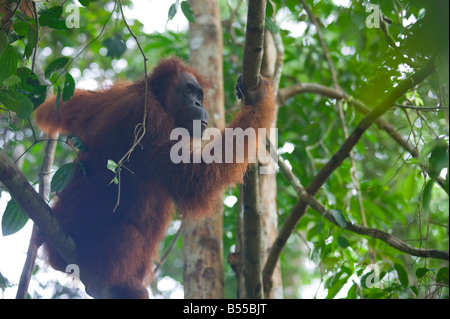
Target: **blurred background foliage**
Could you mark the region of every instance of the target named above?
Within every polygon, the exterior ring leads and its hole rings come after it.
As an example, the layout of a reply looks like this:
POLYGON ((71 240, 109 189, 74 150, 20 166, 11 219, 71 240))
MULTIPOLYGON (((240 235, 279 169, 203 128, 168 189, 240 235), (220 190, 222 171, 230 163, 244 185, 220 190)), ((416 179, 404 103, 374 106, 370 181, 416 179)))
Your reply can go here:
MULTIPOLYGON (((420 150, 421 156, 415 159, 383 131, 374 126, 367 131, 354 149, 357 176, 361 190, 356 190, 350 174, 351 165, 348 159, 337 169, 315 197, 328 208, 337 210, 357 225, 362 223, 357 194, 361 193, 368 226, 388 232, 416 247, 448 250, 449 203, 448 198, 448 64, 449 34, 448 1, 392 0, 366 1, 305 1, 320 21, 325 42, 336 70, 341 89, 371 108, 388 92, 429 57, 437 58, 437 71, 400 100, 382 117, 406 139, 420 150), (389 21, 387 33, 379 28, 367 28, 366 21, 370 4, 377 4, 389 21), (447 182, 443 188, 423 172, 421 164, 427 164, 447 182)), ((448 262, 414 257, 401 253, 380 241, 347 232, 331 223, 309 208, 281 255, 284 298, 448 298, 448 262)), ((73 1, 51 1, 37 4, 41 16, 47 14, 49 21, 40 21, 39 46, 35 69, 49 71, 54 93, 63 92, 68 72, 78 87, 94 89, 109 85, 116 81, 135 80, 143 77, 144 61, 135 42, 123 22, 117 4, 113 1, 76 1, 80 13, 79 28, 70 29, 60 22, 71 13, 65 10, 73 1), (63 67, 49 70, 52 62, 64 57, 68 58, 63 67), (61 6, 61 15, 49 14, 49 9, 61 6)), ((22 171, 31 183, 36 183, 45 144, 28 111, 8 106, 8 98, 21 96, 22 104, 35 109, 46 90, 31 80, 36 80, 30 73, 33 57, 29 50, 34 44, 30 30, 35 22, 17 14, 11 29, 0 31, 0 73, 0 150, 11 158, 23 160, 22 171), (12 60, 18 66, 8 71, 12 60)), ((305 187, 343 143, 345 139, 334 99, 312 93, 295 95, 280 105, 277 124, 279 148, 289 150, 282 155, 305 187)), ((316 83, 333 88, 332 78, 314 27, 300 2, 295 0, 271 1, 285 50, 280 89, 300 83, 316 83)), ((228 121, 235 110, 234 84, 241 71, 247 2, 238 0, 219 0, 223 24, 225 101, 228 121)), ((161 57, 172 55, 188 60, 189 44, 186 29, 146 33, 143 21, 126 18, 149 60, 149 70, 161 57)), ((181 239, 177 240, 152 285, 154 295, 165 298, 176 296, 182 284, 181 239)), ((298 200, 295 191, 282 175, 277 175, 278 190, 277 199, 279 222, 281 226, 298 200)), ((239 204, 225 205, 224 222, 224 259, 235 249, 236 219, 239 204)), ((55 156, 55 169, 72 161, 76 154, 61 137, 55 156)), ((56 281, 39 282, 43 289, 54 290, 54 297, 77 297, 80 291, 62 288, 56 281)), ((350 132, 364 116, 344 101, 345 122, 350 132)), ((235 273, 225 264, 226 297, 236 297, 235 273)), ((175 219, 161 248, 162 256, 176 235, 181 222, 175 219)), ((15 281, 0 275, 0 288, 14 287, 15 281)), ((0 200, 5 200, 7 190, 0 185, 0 200)), ((238 196, 238 189, 229 189, 226 196, 238 196)), ((133 9, 133 1, 124 0, 123 5, 133 9)), ((33 298, 43 297, 40 292, 30 292, 33 298)), ((41 270, 38 265, 34 279, 38 281, 41 270)))

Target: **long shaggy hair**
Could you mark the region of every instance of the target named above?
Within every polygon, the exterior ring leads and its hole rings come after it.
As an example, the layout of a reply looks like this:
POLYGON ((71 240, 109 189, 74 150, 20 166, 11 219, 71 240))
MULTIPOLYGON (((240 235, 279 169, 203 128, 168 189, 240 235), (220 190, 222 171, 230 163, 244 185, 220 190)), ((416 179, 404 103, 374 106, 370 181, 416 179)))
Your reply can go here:
MULTIPOLYGON (((209 215, 225 187, 241 181, 247 166, 248 158, 242 163, 189 163, 173 164, 170 159, 170 149, 177 141, 170 141, 170 133, 175 127, 174 120, 166 110, 173 95, 181 72, 190 72, 205 90, 208 84, 197 72, 175 57, 161 61, 149 76, 147 90, 144 79, 132 84, 121 83, 104 90, 94 91, 76 90, 72 99, 55 109, 55 97, 49 98, 36 111, 36 123, 46 133, 52 136, 56 133, 71 134, 80 138, 87 149, 80 152, 77 159, 86 170, 76 169, 68 186, 60 192, 53 209, 63 228, 76 242, 80 265, 80 272, 85 272, 104 287, 116 288, 117 297, 148 297, 142 285, 152 276, 153 263, 158 245, 163 236, 177 204, 183 217, 195 217, 209 215), (112 160, 117 163, 133 144, 136 126, 142 122, 145 109, 147 113, 146 134, 129 158, 121 172, 119 197, 118 186, 111 182, 115 174, 107 169, 107 161, 112 160), (143 107, 147 91, 147 107, 143 107), (118 197, 120 205, 114 210, 118 197)), ((234 128, 269 128, 273 118, 275 102, 271 86, 265 81, 256 92, 257 98, 253 104, 245 106, 230 126, 234 128)), ((48 242, 43 242, 49 263, 56 269, 64 271, 66 264, 48 242)), ((237 147, 257 148, 256 144, 246 143, 237 147)))

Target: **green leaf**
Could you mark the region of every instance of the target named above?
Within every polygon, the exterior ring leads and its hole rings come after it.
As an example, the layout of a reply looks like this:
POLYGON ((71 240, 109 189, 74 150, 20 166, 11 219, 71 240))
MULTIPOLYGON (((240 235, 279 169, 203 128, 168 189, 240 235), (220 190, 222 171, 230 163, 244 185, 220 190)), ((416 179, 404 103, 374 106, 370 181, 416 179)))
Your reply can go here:
POLYGON ((62 93, 62 97, 63 101, 67 101, 71 99, 74 93, 75 87, 75 82, 72 76, 68 73, 66 75, 62 93))
POLYGON ((190 5, 187 1, 182 1, 181 4, 181 9, 184 15, 190 23, 191 22, 195 22, 195 16, 190 5))
POLYGON ((172 20, 176 14, 177 12, 177 7, 176 3, 175 3, 171 5, 168 12, 168 20, 172 20))
POLYGON ((63 68, 67 65, 70 60, 70 59, 66 57, 62 57, 54 60, 49 64, 45 70, 45 78, 48 79, 51 75, 53 73, 58 70, 63 68))
POLYGON ((436 277, 436 281, 437 283, 442 282, 446 283, 448 286, 449 280, 449 267, 441 267, 437 273, 436 277))
POLYGON ((18 59, 17 54, 14 48, 10 45, 8 45, 4 51, 0 59, 0 82, 2 82, 10 76, 15 74, 17 69, 18 59))
POLYGON ((429 212, 430 205, 432 196, 432 190, 434 183, 434 182, 432 179, 428 181, 423 191, 422 196, 422 207, 425 213, 429 212))
POLYGON ((59 192, 63 190, 68 184, 71 180, 75 169, 76 168, 76 164, 77 163, 73 162, 64 165, 60 167, 54 175, 51 182, 51 192, 59 192))
POLYGON ((23 119, 27 119, 31 114, 33 111, 33 103, 29 100, 27 96, 21 93, 16 93, 16 100, 19 105, 19 109, 18 112, 16 112, 19 117, 23 119))
POLYGON ((345 218, 339 211, 335 210, 331 209, 333 210, 329 210, 332 212, 333 216, 337 223, 341 228, 346 228, 347 224, 347 222, 345 218))
POLYGON ((118 169, 118 164, 117 164, 112 160, 108 160, 107 163, 107 168, 113 172, 116 173, 117 167, 118 169))
POLYGON ((8 86, 17 84, 21 82, 20 76, 19 78, 17 75, 12 75, 10 76, 3 81, 4 84, 8 86))
POLYGON ((409 282, 407 273, 403 266, 397 263, 395 265, 394 263, 394 268, 397 272, 399 280, 401 284, 404 288, 408 287, 409 282))
POLYGON ((8 38, 5 32, 0 32, 0 57, 4 51, 9 44, 8 38))
POLYGON ((118 36, 116 36, 112 38, 108 38, 103 41, 103 45, 108 49, 107 56, 114 58, 118 58, 126 51, 127 47, 122 37, 118 36))
POLYGON ((120 170, 119 165, 117 164, 112 160, 108 160, 107 163, 107 169, 111 170, 115 175, 113 179, 111 180, 110 184, 114 183, 114 184, 118 185, 119 184, 118 175, 117 175, 120 170))
POLYGON ((276 23, 271 19, 267 16, 265 18, 265 28, 274 34, 278 33, 280 30, 280 29, 276 23))
POLYGON ((442 169, 447 168, 449 164, 449 157, 448 148, 446 142, 442 139, 438 141, 437 140, 436 146, 431 153, 429 160, 429 167, 430 177, 434 179, 438 177, 442 169))
POLYGON ((416 174, 412 173, 406 178, 404 185, 404 195, 406 199, 411 200, 412 198, 415 194, 414 189, 415 191, 416 181, 415 175, 416 174))
POLYGON ((67 25, 65 20, 61 19, 57 19, 59 20, 53 20, 48 23, 48 27, 58 30, 70 30, 70 29, 67 25))
POLYGON ((80 4, 86 7, 88 7, 90 3, 90 0, 79 0, 80 4))
POLYGON ((40 26, 47 26, 51 23, 57 20, 62 16, 63 10, 62 6, 54 6, 47 9, 47 8, 44 9, 39 11, 39 22, 40 26))
POLYGON ((357 286, 355 283, 348 291, 346 299, 356 299, 358 298, 357 293, 357 286))
POLYGON ((427 268, 420 267, 422 268, 418 268, 415 273, 417 278, 420 279, 424 277, 430 270, 427 268))
POLYGON ((27 22, 23 20, 15 20, 17 21, 13 24, 13 28, 15 32, 16 31, 18 35, 23 37, 26 36, 30 27, 30 24, 27 22))
POLYGON ((2 90, 0 93, 0 103, 4 105, 7 109, 12 111, 16 113, 21 119, 26 119, 30 116, 33 111, 33 103, 29 100, 27 96, 21 93, 18 93, 14 90, 2 90))
POLYGON ((11 199, 8 203, 2 218, 2 232, 3 236, 11 235, 15 233, 24 227, 29 218, 27 214, 23 211, 14 199, 11 199))
POLYGON ((326 299, 331 299, 335 297, 347 282, 349 277, 349 275, 345 273, 341 272, 332 277, 330 283, 331 283, 328 289, 328 293, 326 297, 326 299))
POLYGON ((349 246, 349 242, 348 241, 345 237, 341 236, 340 235, 337 239, 338 245, 343 248, 347 248, 349 246))
POLYGON ((33 104, 34 110, 46 99, 47 87, 46 85, 41 85, 39 80, 35 74, 31 74, 31 69, 24 67, 17 69, 17 74, 21 80, 20 84, 17 85, 17 89, 21 92, 28 97, 28 98, 33 104))
POLYGON ((19 106, 15 98, 15 93, 7 90, 1 90, 0 93, 0 103, 7 109, 17 113, 19 110, 19 106))
POLYGON ((27 37, 27 43, 25 49, 25 54, 27 58, 30 58, 33 51, 36 45, 37 37, 36 30, 32 27, 31 26, 28 30, 27 37))
POLYGON ((269 1, 268 0, 266 7, 266 12, 265 16, 268 17, 272 17, 273 15, 274 9, 272 3, 269 1))

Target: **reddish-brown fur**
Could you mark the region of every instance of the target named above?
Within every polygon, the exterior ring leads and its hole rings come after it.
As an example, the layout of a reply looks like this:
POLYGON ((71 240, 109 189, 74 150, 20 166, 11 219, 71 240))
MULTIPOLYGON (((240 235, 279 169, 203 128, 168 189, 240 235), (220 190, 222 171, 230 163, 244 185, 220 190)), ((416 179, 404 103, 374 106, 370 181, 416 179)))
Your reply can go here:
POLYGON ((13 27, 12 19, 13 17, 13 13, 16 13, 20 12, 25 15, 29 17, 34 17, 33 8, 33 2, 30 0, 25 0, 12 2, 7 0, 0 0, 0 16, 1 14, 0 25, 1 23, 0 30, 2 31, 6 30, 11 31, 13 27))
MULTIPOLYGON (((60 192, 53 211, 60 221, 65 231, 73 237, 77 245, 80 262, 80 272, 88 272, 100 285, 114 288, 117 297, 148 297, 141 284, 152 275, 153 261, 158 243, 162 239, 176 204, 183 217, 207 215, 212 211, 222 191, 226 186, 241 182, 248 160, 241 164, 202 163, 194 164, 173 164, 169 156, 171 147, 178 142, 169 140, 170 132, 175 128, 174 121, 165 110, 173 91, 180 72, 189 72, 198 80, 201 86, 205 88, 206 83, 198 73, 174 57, 161 62, 149 76, 147 132, 140 146, 136 147, 125 166, 134 173, 122 170, 120 204, 114 213, 118 192, 118 186, 110 183, 114 175, 106 166, 108 158, 117 162, 133 145, 135 126, 142 121, 144 109, 145 81, 139 81, 133 84, 118 84, 107 90, 93 92, 77 90, 71 100, 55 109, 55 98, 50 98, 36 110, 36 122, 43 131, 51 135, 57 132, 76 135, 82 140, 87 149, 77 157, 88 168, 85 176, 81 169, 77 170, 67 188, 60 192)), ((271 86, 263 80, 257 91, 251 92, 252 100, 237 116, 230 127, 252 128, 269 128, 273 117, 275 102, 271 86)), ((48 243, 44 243, 50 265, 59 270, 64 270, 66 264, 48 243)))

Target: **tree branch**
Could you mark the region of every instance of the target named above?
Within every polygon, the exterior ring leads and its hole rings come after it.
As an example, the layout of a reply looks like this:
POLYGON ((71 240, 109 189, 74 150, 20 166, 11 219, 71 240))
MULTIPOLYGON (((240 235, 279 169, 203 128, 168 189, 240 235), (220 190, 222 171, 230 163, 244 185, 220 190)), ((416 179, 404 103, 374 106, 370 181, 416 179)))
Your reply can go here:
MULTIPOLYGON (((29 284, 40 244, 38 238, 40 234, 37 226, 33 225, 32 234, 30 240, 26 258, 20 279, 16 299, 26 299, 28 291, 29 284)), ((45 149, 45 153, 39 175, 39 195, 43 198, 48 198, 50 191, 50 177, 49 172, 53 163, 56 146, 57 143, 55 139, 48 139, 45 149)))
MULTIPOLYGON (((372 110, 362 102, 353 98, 347 93, 341 90, 331 88, 320 84, 312 83, 302 83, 281 89, 278 93, 277 97, 278 105, 282 106, 286 100, 293 97, 298 94, 309 93, 319 94, 334 99, 343 99, 352 106, 359 112, 366 115, 372 110)), ((411 154, 415 158, 421 157, 417 147, 404 138, 393 126, 382 118, 377 118, 375 123, 378 127, 386 132, 400 146, 411 154)), ((442 177, 438 176, 435 181, 441 186, 443 190, 447 192, 445 185, 445 181, 442 177)), ((422 168, 429 172, 429 167, 422 163, 422 168)), ((398 103, 393 105, 397 107, 398 103)))
MULTIPOLYGON (((4 184, 23 211, 32 219, 39 230, 40 235, 43 235, 57 252, 65 261, 68 264, 78 264, 78 257, 74 240, 65 233, 60 224, 45 201, 34 189, 23 175, 11 161, 0 151, 0 181, 4 184)), ((86 273, 80 272, 81 280, 84 284, 88 293, 95 298, 112 298, 114 296, 109 289, 98 285, 94 278, 89 277, 86 273)))
MULTIPOLYGON (((344 229, 361 235, 365 235, 383 241, 392 247, 400 251, 404 252, 413 256, 449 260, 449 253, 445 251, 430 249, 422 249, 411 246, 400 239, 386 232, 377 229, 365 227, 360 225, 352 224, 347 221, 347 225, 344 229)), ((285 163, 284 159, 279 154, 277 160, 281 172, 293 187, 301 199, 327 219, 336 225, 342 228, 335 219, 332 213, 325 208, 322 204, 315 199, 312 195, 308 194, 298 179, 291 170, 285 163)), ((267 260, 266 265, 264 268, 263 277, 266 281, 267 276, 266 272, 270 269, 269 265, 274 262, 276 263, 276 259, 274 260, 267 260)), ((275 150, 272 150, 271 154, 277 154, 275 150)))
POLYGON ((35 223, 39 229, 40 233, 46 236, 46 237, 55 249, 67 263, 76 263, 77 259, 77 254, 75 248, 75 243, 71 237, 65 234, 59 222, 53 214, 50 208, 45 201, 33 188, 28 181, 12 162, 0 151, 0 180, 6 187, 22 209, 35 223))
MULTIPOLYGON (((305 0, 301 0, 302 4, 308 15, 311 21, 312 21, 316 28, 317 35, 323 51, 333 81, 334 89, 341 90, 335 68, 330 56, 328 49, 324 40, 321 28, 318 20, 313 14, 305 0)), ((357 192, 358 202, 362 220, 364 226, 367 226, 364 207, 361 193, 359 180, 356 174, 356 165, 353 154, 353 151, 351 150, 348 155, 351 164, 350 173, 351 178, 357 192)), ((342 107, 342 103, 341 99, 337 99, 336 104, 344 135, 344 139, 348 139, 348 129, 346 124, 344 111, 342 107)))
MULTIPOLYGON (((410 89, 422 81, 435 71, 434 61, 432 60, 427 62, 425 67, 416 72, 400 83, 388 93, 386 97, 370 112, 365 116, 339 149, 325 165, 319 173, 313 179, 306 189, 306 193, 313 196, 320 188, 337 167, 339 167, 348 155, 350 151, 356 144, 370 125, 374 123, 381 115, 394 105, 396 100, 410 89)), ((273 261, 278 259, 290 235, 295 228, 298 222, 304 214, 309 203, 300 198, 281 229, 277 238, 274 243, 267 259, 269 261, 273 261)), ((265 278, 271 278, 273 271, 275 267, 275 263, 270 263, 266 262, 263 273, 265 278)))

